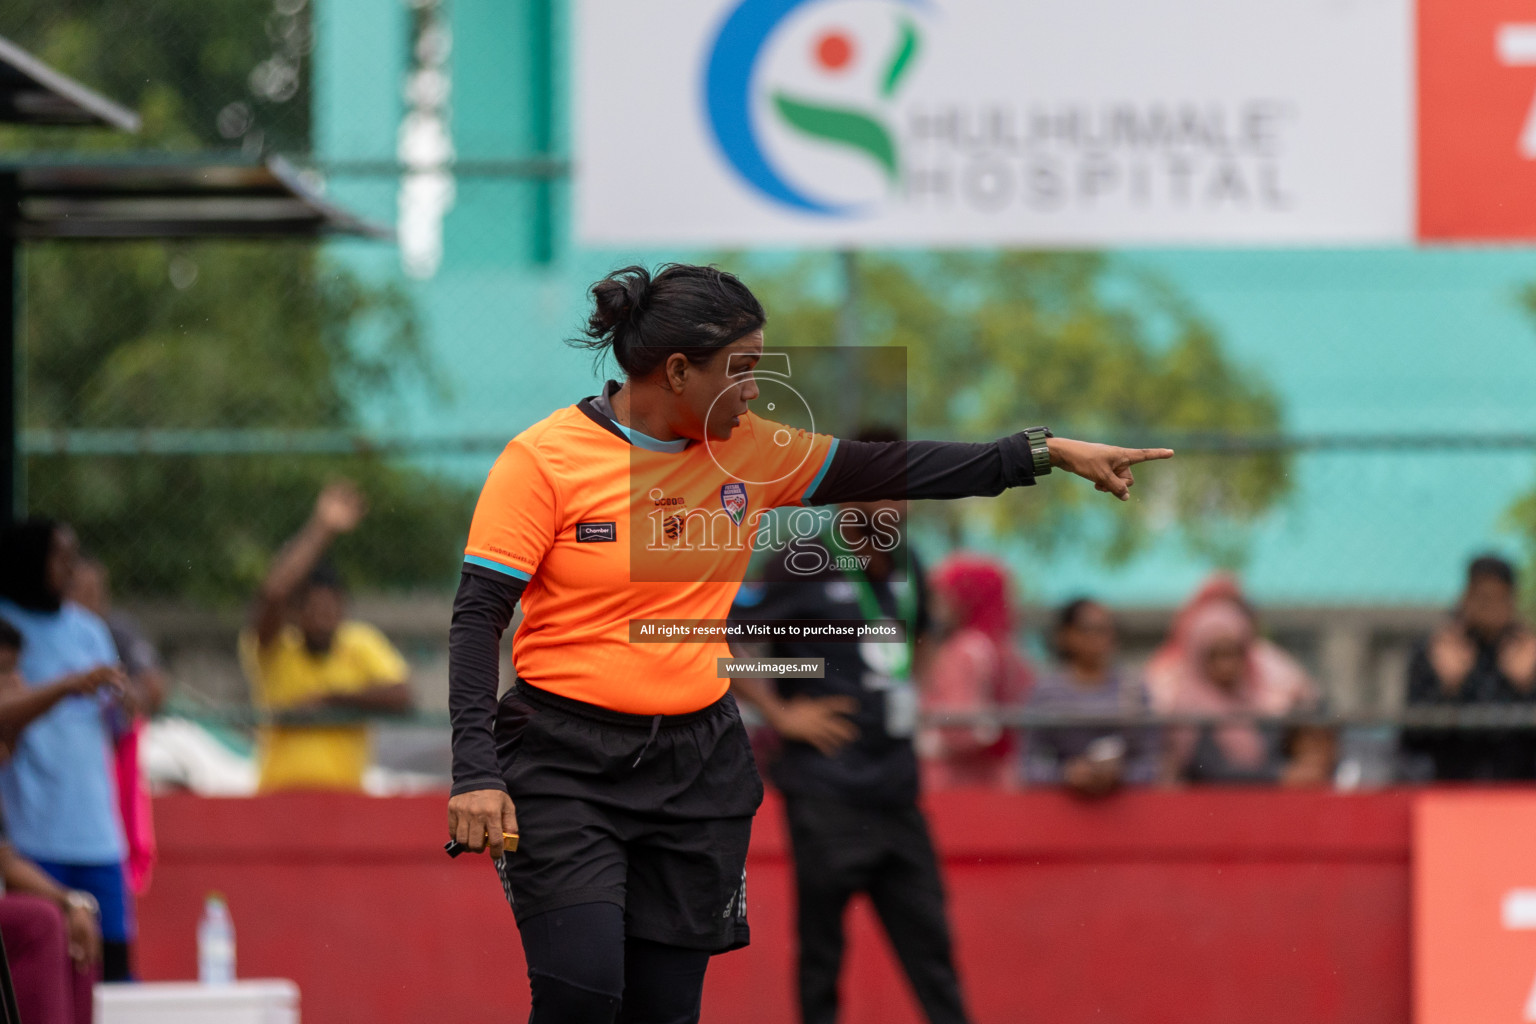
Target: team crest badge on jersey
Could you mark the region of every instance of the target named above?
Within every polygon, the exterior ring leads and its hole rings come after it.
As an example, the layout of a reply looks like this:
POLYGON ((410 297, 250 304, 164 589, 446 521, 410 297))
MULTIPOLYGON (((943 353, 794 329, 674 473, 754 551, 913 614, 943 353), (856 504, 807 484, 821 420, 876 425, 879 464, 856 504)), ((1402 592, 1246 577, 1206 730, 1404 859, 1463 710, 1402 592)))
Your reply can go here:
POLYGON ((740 482, 731 482, 723 485, 720 492, 721 505, 730 516, 735 524, 741 525, 746 510, 748 502, 745 484, 740 482))

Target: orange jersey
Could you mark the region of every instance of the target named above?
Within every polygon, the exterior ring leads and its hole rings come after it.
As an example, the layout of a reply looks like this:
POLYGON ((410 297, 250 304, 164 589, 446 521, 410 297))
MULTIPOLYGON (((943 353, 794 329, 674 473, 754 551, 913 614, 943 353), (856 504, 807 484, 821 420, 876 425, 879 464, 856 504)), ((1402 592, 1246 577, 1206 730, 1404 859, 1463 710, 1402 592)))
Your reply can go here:
POLYGON ((630 643, 631 619, 726 619, 751 555, 761 513, 776 506, 802 505, 824 476, 837 445, 835 438, 783 426, 747 412, 726 442, 659 442, 609 422, 600 413, 575 406, 560 410, 516 436, 497 459, 481 492, 471 527, 465 562, 525 580, 522 622, 514 637, 513 662, 518 677, 544 690, 632 715, 677 714, 701 709, 723 696, 730 681, 717 677, 717 658, 730 656, 725 642, 630 643))

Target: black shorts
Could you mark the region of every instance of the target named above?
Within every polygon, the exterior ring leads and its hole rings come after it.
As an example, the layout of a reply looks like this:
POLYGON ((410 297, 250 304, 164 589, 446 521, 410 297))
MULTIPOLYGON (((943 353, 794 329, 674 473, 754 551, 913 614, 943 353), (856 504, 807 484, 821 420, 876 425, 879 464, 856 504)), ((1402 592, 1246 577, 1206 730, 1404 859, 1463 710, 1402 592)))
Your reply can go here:
POLYGON ((749 939, 745 898, 745 864, 753 816, 762 801, 763 789, 734 698, 728 694, 701 711, 675 716, 638 716, 615 712, 543 691, 521 681, 500 700, 495 735, 503 777, 517 809, 520 847, 496 865, 517 920, 580 903, 609 902, 624 908, 627 936, 719 953, 745 946, 749 939))

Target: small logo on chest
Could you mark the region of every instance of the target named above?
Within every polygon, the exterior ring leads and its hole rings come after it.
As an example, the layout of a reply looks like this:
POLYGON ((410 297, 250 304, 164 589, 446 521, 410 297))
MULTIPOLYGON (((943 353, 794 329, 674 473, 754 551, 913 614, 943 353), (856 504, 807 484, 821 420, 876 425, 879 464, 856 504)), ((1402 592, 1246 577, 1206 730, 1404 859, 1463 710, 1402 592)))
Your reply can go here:
POLYGON ((616 542, 616 522, 583 522, 576 525, 576 538, 577 542, 589 543, 594 542, 616 542))
POLYGON ((720 500, 722 508, 728 513, 735 524, 740 525, 746 511, 748 502, 745 484, 740 482, 733 482, 722 485, 720 492, 720 500))

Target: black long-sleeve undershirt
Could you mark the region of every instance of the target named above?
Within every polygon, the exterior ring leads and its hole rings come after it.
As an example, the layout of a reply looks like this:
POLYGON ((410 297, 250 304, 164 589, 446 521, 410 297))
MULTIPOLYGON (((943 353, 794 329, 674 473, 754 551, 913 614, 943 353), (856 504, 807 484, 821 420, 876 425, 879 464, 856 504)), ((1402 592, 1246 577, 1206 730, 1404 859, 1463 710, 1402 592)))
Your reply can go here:
POLYGON ((826 475, 806 503, 816 505, 884 499, 952 499, 975 496, 996 496, 1009 487, 1033 485, 1033 464, 1028 438, 1022 432, 988 443, 925 441, 867 442, 840 440, 826 475))
MULTIPOLYGON (((812 505, 879 499, 949 499, 1000 494, 1006 488, 1034 484, 1028 439, 1021 433, 987 443, 922 441, 864 442, 840 440, 825 476, 806 501, 812 505)), ((494 730, 499 684, 500 642, 526 584, 522 580, 471 564, 465 564, 454 603, 449 646, 449 706, 452 735, 452 794, 484 789, 505 789, 495 749, 494 730)))
POLYGON ((449 706, 452 735, 452 795, 474 790, 506 788, 500 774, 493 733, 499 685, 500 641, 513 616, 517 602, 526 586, 525 581, 466 563, 454 602, 449 641, 449 706))

